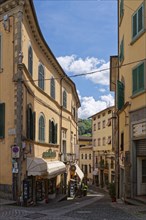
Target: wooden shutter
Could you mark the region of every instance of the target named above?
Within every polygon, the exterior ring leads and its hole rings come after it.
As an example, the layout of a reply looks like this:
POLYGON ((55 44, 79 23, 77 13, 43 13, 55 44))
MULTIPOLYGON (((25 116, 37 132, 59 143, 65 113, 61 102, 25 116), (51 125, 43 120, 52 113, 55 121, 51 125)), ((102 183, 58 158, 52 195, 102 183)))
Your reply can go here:
POLYGON ((140 32, 143 28, 143 7, 141 7, 138 11, 138 32, 140 32))
POLYGON ((27 112, 27 129, 26 134, 27 132, 27 138, 30 139, 30 110, 28 105, 27 112))
POLYGON ((138 88, 139 90, 143 90, 144 88, 144 63, 142 64, 138 67, 138 80, 139 84, 138 82, 138 88))
POLYGON ((118 81, 117 82, 117 100, 118 110, 119 110, 123 107, 124 103, 124 86, 122 82, 118 81))
POLYGON ((57 124, 55 125, 54 134, 54 143, 57 144, 57 124))
POLYGON ((35 127, 36 123, 35 125, 36 117, 36 112, 33 112, 32 118, 33 122, 32 121, 33 127, 33 135, 32 140, 35 140, 35 127))
POLYGON ((137 12, 133 17, 133 36, 134 38, 137 34, 137 12))
POLYGON ((52 123, 50 119, 49 122, 49 143, 52 143, 52 123))
POLYGON ((133 81, 133 94, 137 91, 138 87, 137 89, 137 69, 138 68, 134 69, 132 73, 133 81))
POLYGON ((0 103, 0 138, 4 138, 5 136, 5 103, 0 103))
POLYGON ((121 0, 120 5, 120 18, 122 18, 124 14, 124 5, 123 0, 121 0))

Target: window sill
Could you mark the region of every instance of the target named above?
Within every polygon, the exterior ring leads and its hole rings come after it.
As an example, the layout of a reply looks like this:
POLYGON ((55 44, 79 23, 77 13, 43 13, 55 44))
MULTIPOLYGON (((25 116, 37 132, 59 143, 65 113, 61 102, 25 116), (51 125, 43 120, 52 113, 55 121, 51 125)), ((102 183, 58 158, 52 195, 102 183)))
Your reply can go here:
POLYGON ((143 35, 146 31, 143 29, 142 31, 138 33, 135 37, 133 37, 131 42, 130 45, 132 45, 143 35))
POLYGON ((132 99, 137 97, 145 93, 146 91, 146 90, 142 90, 134 94, 130 97, 132 99))

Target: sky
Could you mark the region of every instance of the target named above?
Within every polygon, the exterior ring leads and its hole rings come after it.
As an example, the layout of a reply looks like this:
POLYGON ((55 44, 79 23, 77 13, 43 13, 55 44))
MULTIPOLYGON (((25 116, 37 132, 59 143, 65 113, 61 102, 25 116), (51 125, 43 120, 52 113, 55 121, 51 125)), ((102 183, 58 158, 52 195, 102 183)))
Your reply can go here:
POLYGON ((117 0, 34 0, 34 4, 40 28, 45 39, 49 47, 64 70, 65 72, 75 84, 81 104, 78 113, 79 118, 86 119, 106 108, 114 105, 114 93, 109 91, 109 64, 110 56, 117 55, 117 0), (80 74, 86 74, 81 76, 80 74))

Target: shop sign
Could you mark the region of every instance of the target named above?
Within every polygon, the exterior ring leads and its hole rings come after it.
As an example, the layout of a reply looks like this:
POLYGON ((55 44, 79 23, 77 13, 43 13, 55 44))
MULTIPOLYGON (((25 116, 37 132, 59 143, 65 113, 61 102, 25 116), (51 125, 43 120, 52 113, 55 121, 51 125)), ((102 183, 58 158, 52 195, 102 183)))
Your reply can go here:
POLYGON ((146 134, 146 122, 142 122, 144 123, 141 123, 133 125, 133 137, 138 137, 146 134))
POLYGON ((45 158, 55 158, 56 156, 56 151, 52 151, 52 149, 47 150, 49 151, 43 152, 42 157, 45 158))
POLYGON ((14 145, 13 147, 12 145, 12 158, 19 158, 20 156, 20 150, 19 146, 14 145))

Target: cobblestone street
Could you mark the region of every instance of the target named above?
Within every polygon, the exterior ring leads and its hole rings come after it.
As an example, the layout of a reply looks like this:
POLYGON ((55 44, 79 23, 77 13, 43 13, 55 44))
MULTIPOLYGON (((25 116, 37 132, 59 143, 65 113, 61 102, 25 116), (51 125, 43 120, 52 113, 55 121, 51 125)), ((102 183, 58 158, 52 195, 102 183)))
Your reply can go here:
POLYGON ((39 219, 44 220, 82 220, 84 219, 97 220, 146 220, 146 209, 145 205, 138 206, 132 205, 128 205, 121 202, 116 202, 112 203, 107 192, 95 188, 89 190, 87 197, 77 198, 74 200, 60 201, 62 202, 43 204, 41 203, 34 207, 19 207, 15 205, 0 205, 0 220, 18 220, 22 219, 27 220, 39 219))

